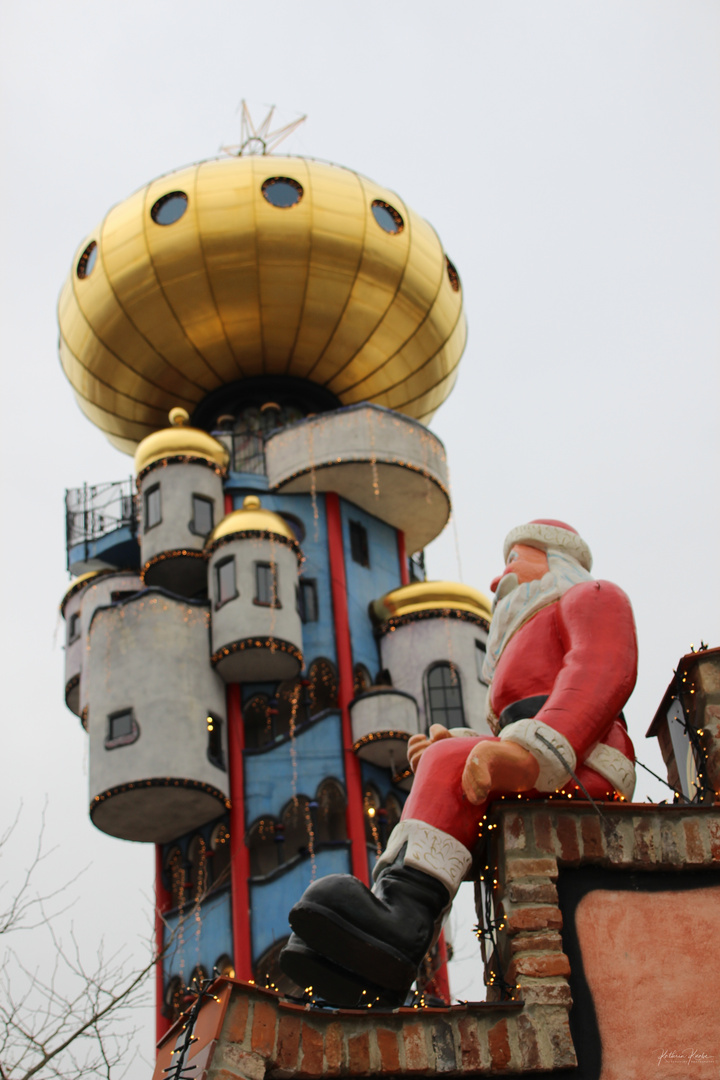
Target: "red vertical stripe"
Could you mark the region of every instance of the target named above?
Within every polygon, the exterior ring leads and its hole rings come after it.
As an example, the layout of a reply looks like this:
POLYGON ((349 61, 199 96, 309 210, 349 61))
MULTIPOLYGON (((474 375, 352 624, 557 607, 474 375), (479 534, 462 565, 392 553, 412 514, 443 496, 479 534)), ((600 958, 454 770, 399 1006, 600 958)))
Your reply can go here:
POLYGON ((397 530, 397 545, 400 570, 400 577, 401 585, 405 586, 410 583, 408 559, 406 549, 405 534, 403 530, 397 530))
POLYGON ((363 807, 363 796, 360 763, 352 748, 353 743, 349 704, 353 696, 352 654, 349 625, 345 563, 339 498, 337 494, 330 492, 325 495, 325 501, 327 522, 329 562, 339 683, 339 704, 341 711, 347 797, 346 819, 348 836, 351 842, 351 864, 353 874, 368 886, 369 878, 363 807))
POLYGON ((232 914, 233 940, 233 954, 236 977, 246 981, 252 978, 252 962, 250 920, 250 903, 248 879, 250 875, 249 852, 245 841, 244 789, 244 770, 243 766, 244 734, 241 707, 240 684, 227 685, 227 714, 231 802, 230 819, 232 914))
MULTIPOLYGON (((155 949, 158 956, 162 953, 164 934, 164 926, 161 914, 170 908, 171 902, 170 897, 163 884, 162 877, 162 845, 156 843, 155 848, 155 949)), ((156 1041, 159 1042, 165 1035, 171 1024, 171 1020, 163 1015, 164 995, 164 965, 162 959, 158 959, 155 972, 156 984, 156 1041)))
POLYGON ((226 516, 232 512, 234 507, 234 502, 232 494, 226 492, 224 495, 224 512, 226 516))

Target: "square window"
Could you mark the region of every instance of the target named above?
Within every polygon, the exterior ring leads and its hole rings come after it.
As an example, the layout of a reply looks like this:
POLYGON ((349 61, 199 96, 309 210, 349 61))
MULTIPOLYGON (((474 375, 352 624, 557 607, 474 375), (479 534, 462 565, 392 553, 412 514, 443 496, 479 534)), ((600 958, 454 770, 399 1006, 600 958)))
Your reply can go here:
POLYGON ((193 494, 192 498, 193 518, 191 524, 191 531, 202 536, 207 536, 212 531, 214 523, 214 505, 212 500, 203 496, 193 494))
POLYGON ((144 498, 145 524, 145 531, 147 531, 161 522, 162 518, 161 513, 161 498, 160 485, 157 484, 146 490, 144 498))
POLYGON ((109 749, 134 743, 139 737, 140 732, 132 708, 122 710, 108 716, 108 729, 104 748, 109 749))
POLYGON ((351 555, 353 560, 360 565, 366 567, 370 567, 368 540, 367 532, 365 528, 361 523, 352 520, 349 522, 351 555))
POLYGON ((318 605, 316 581, 313 579, 300 579, 298 587, 298 607, 300 616, 303 623, 318 621, 318 605))
POLYGON ((218 563, 215 568, 216 582, 216 608, 233 599, 237 596, 235 576, 235 562, 234 555, 218 563))
POLYGON ((67 636, 68 644, 69 644, 77 640, 80 636, 80 613, 73 613, 70 617, 68 625, 67 636))
POLYGON ((256 563, 256 591, 255 604, 277 608, 281 606, 279 602, 278 595, 277 569, 275 563, 256 563))

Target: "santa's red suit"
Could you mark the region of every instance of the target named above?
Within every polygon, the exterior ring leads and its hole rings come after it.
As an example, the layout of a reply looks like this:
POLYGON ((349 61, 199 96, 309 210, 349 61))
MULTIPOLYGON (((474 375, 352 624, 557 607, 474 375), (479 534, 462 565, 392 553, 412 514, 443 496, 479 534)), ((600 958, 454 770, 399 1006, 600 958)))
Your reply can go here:
MULTIPOLYGON (((530 752, 540 766, 535 788, 522 796, 541 798, 559 791, 583 799, 583 786, 593 799, 632 798, 635 780, 633 748, 621 712, 635 684, 637 664, 637 647, 633 614, 627 595, 614 584, 589 578, 590 552, 574 531, 561 522, 534 522, 512 532, 506 543, 506 556, 512 542, 526 542, 574 563, 580 557, 582 580, 533 614, 504 642, 495 665, 491 686, 489 716, 501 739, 517 743, 530 752)), ((462 791, 463 768, 474 747, 484 738, 466 729, 452 729, 453 736, 431 744, 421 756, 402 818, 377 866, 377 873, 406 845, 405 861, 441 879, 453 893, 469 866, 487 804, 505 792, 492 792, 485 803, 473 805, 462 791)))
POLYGON ((280 959, 285 971, 300 985, 311 985, 330 1002, 352 1006, 363 1003, 368 986, 386 1002, 401 1004, 421 962, 439 932, 445 914, 470 865, 488 802, 508 792, 492 791, 483 803, 471 803, 463 789, 463 777, 469 757, 470 793, 486 792, 485 776, 501 777, 522 797, 543 797, 556 792, 602 799, 633 795, 635 756, 620 713, 636 681, 636 645, 633 615, 626 595, 614 585, 590 578, 591 555, 576 531, 562 522, 541 520, 518 527, 505 539, 505 566, 488 642, 484 674, 490 681, 490 722, 499 740, 517 744, 511 749, 476 750, 484 738, 465 728, 433 734, 433 742, 418 734, 410 751, 413 761, 420 752, 415 779, 401 817, 375 867, 373 892, 349 875, 334 875, 314 881, 289 915, 293 933, 280 959), (499 768, 478 774, 478 762, 516 762, 509 771, 499 768))

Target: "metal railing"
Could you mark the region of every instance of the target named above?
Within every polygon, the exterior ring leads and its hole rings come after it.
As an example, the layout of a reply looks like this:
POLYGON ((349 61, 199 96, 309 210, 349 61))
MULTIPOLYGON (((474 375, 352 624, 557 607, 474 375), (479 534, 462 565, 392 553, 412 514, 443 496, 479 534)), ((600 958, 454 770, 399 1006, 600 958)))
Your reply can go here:
POLYGON ((90 557, 90 544, 123 527, 129 527, 132 536, 136 536, 138 529, 138 506, 134 480, 131 476, 125 480, 97 485, 84 484, 81 488, 65 489, 66 542, 67 564, 69 569, 71 549, 84 544, 86 562, 90 557))

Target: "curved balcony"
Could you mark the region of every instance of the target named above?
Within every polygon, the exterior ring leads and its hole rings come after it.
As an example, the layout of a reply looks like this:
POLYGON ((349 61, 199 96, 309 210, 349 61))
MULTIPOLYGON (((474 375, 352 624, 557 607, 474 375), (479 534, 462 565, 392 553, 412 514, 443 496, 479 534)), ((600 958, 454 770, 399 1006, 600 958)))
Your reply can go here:
POLYGON ((407 743, 410 737, 419 732, 417 703, 412 695, 395 689, 382 687, 367 692, 350 702, 350 706, 354 751, 359 757, 376 765, 392 769, 395 774, 401 774, 408 768, 407 743))
POLYGON ((271 489, 289 493, 334 491, 350 502, 404 533, 408 554, 420 550, 441 533, 450 517, 447 462, 443 443, 422 424, 392 411, 374 405, 362 404, 306 419, 269 437, 265 445, 268 481, 271 489))

